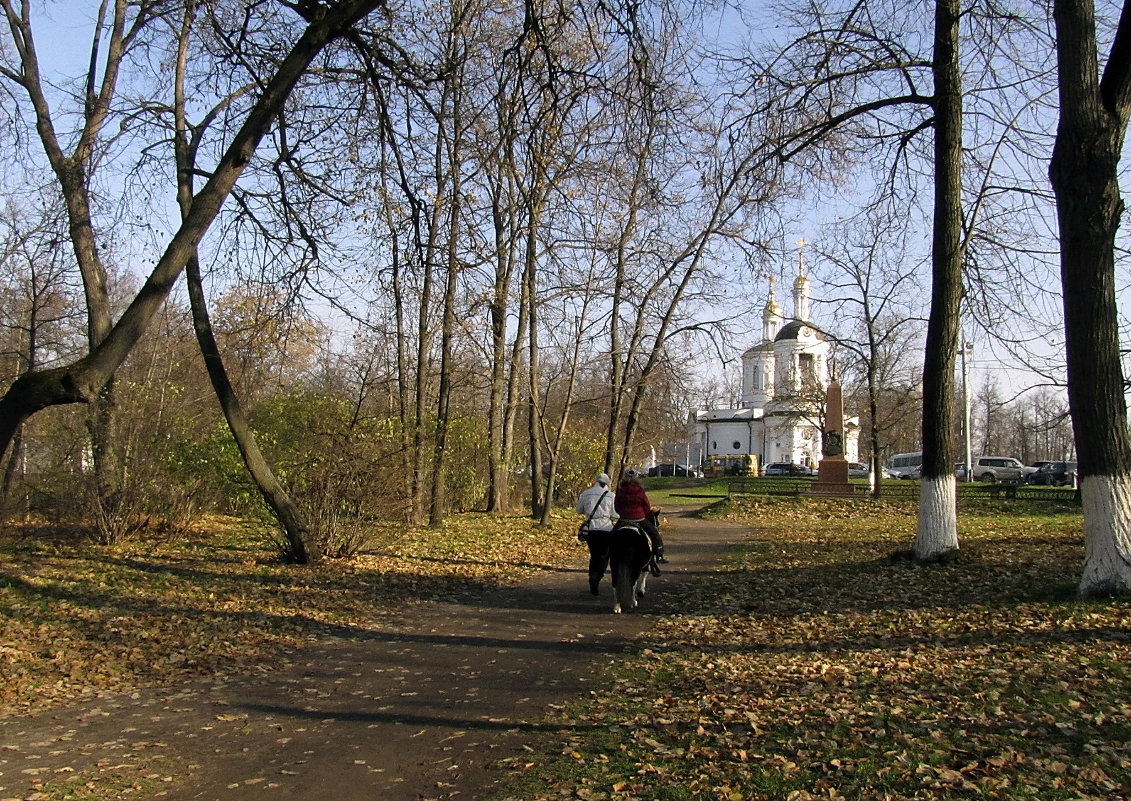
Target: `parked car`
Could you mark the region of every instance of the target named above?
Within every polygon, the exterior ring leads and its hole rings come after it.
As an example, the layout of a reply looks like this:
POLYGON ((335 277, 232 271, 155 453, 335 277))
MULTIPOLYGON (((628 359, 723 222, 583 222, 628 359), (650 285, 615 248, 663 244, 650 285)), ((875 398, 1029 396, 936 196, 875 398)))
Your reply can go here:
POLYGON ((664 463, 655 466, 649 469, 648 474, 650 477, 663 476, 689 476, 693 477, 698 475, 698 471, 694 468, 683 464, 675 463, 664 463))
POLYGON ((815 475, 815 471, 809 467, 804 465, 793 463, 770 463, 764 466, 762 473, 763 476, 811 476, 815 475))
POLYGON ((885 466, 885 476, 890 478, 907 479, 917 479, 921 477, 922 457, 922 452, 905 453, 895 454, 889 458, 885 466))
POLYGON ((1012 457, 990 456, 975 457, 972 467, 972 472, 975 480, 989 483, 1000 482, 1023 483, 1027 474, 1026 467, 1018 460, 1012 457))
POLYGON ((1047 462, 1034 473, 1027 477, 1028 483, 1036 485, 1061 486, 1070 486, 1075 487, 1077 483, 1077 463, 1073 461, 1062 461, 1058 462, 1047 462))
POLYGON ((849 478, 868 478, 871 474, 871 465, 863 463, 849 462, 849 478))

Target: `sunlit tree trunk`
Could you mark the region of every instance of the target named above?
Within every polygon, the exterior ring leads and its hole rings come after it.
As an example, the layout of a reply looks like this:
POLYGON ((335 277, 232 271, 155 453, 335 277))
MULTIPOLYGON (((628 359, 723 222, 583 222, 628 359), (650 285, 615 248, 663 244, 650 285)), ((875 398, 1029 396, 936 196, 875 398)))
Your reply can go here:
MULTIPOLYGON (((491 202, 494 274, 489 312, 491 337, 491 369, 488 405, 488 488, 486 506, 487 512, 504 512, 509 506, 509 472, 515 403, 512 399, 516 359, 508 344, 508 322, 516 258, 517 231, 516 206, 518 176, 515 167, 518 90, 507 85, 507 77, 501 77, 499 90, 494 99, 498 140, 485 167, 491 202)), ((525 319, 524 307, 520 299, 517 309, 521 318, 525 319)), ((516 338, 521 342, 524 331, 520 331, 516 338)))
POLYGON ((500 199, 495 198, 493 204, 495 277, 490 312, 491 340, 491 372, 488 405, 488 460, 489 480, 486 507, 487 512, 503 512, 507 508, 509 483, 506 432, 509 370, 508 365, 507 328, 514 260, 512 214, 504 210, 500 199))
MULTIPOLYGON (((455 29, 449 33, 453 40, 446 71, 453 83, 451 94, 450 130, 440 138, 446 142, 446 160, 450 171, 451 199, 448 214, 446 257, 444 274, 445 280, 441 314, 440 370, 437 403, 436 426, 432 464, 432 486, 429 511, 429 526, 436 527, 442 525, 445 513, 447 447, 447 437, 450 420, 451 378, 453 341, 456 331, 455 309, 457 281, 459 274, 459 242, 461 233, 463 117, 460 55, 463 51, 462 33, 457 22, 455 29)), ((463 15, 453 13, 457 18, 463 15)))
POLYGON ((524 271, 519 282, 519 296, 516 300, 517 317, 515 335, 510 347, 509 357, 507 365, 506 392, 503 421, 503 445, 502 454, 504 463, 510 465, 515 463, 521 448, 517 434, 519 413, 525 400, 525 388, 527 383, 524 379, 526 369, 524 360, 529 322, 528 312, 529 308, 528 295, 529 290, 524 271))
POLYGON ((1066 334, 1069 402, 1077 449, 1080 490, 1084 514, 1085 560, 1079 590, 1083 598, 1131 591, 1131 450, 1119 340, 1119 321, 1115 290, 1115 237, 1124 209, 1118 181, 1119 164, 1131 105, 1131 2, 1125 4, 1101 81, 1099 74, 1094 6, 1090 0, 1057 0, 1054 6, 1059 78, 1060 118, 1049 173, 1056 194, 1061 250, 1061 269, 1066 334))
POLYGON ((962 282, 961 130, 962 122, 961 80, 958 50, 959 32, 959 0, 937 0, 933 72, 935 80, 935 195, 932 248, 932 297, 925 347, 923 399, 923 462, 915 556, 921 560, 935 559, 958 548, 955 477, 953 467, 954 371, 957 349, 962 282))

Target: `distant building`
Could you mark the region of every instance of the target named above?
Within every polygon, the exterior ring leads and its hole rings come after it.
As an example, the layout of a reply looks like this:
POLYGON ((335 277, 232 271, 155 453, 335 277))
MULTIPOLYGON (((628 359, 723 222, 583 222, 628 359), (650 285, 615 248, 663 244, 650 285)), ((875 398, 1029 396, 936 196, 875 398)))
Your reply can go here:
MULTIPOLYGON (((825 392, 829 382, 829 355, 831 347, 826 336, 810 324, 810 282, 805 273, 803 249, 799 261, 798 275, 793 285, 793 317, 787 321, 774 293, 774 282, 771 278, 767 302, 762 313, 762 341, 743 353, 741 393, 738 408, 692 410, 688 420, 688 442, 692 461, 698 456, 706 466, 716 457, 737 457, 723 461, 742 465, 741 456, 754 455, 759 467, 772 462, 788 462, 816 467, 821 457, 822 418, 825 392)), ((845 416, 844 458, 851 462, 858 461, 859 417, 845 416)))

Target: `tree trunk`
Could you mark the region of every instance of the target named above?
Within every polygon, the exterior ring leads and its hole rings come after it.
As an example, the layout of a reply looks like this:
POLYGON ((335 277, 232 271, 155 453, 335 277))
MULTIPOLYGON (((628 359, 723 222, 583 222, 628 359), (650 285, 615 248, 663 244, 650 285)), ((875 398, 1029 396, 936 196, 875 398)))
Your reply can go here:
MULTIPOLYGON (((523 399, 522 395, 523 355, 527 334, 529 305, 527 295, 529 289, 524 275, 520 283, 519 297, 516 302, 517 318, 514 338, 511 345, 507 369, 506 387, 502 433, 502 457, 505 465, 513 464, 517 446, 517 418, 523 399)), ((509 486, 504 491, 504 498, 509 497, 509 486)))
MULTIPOLYGON (((876 349, 873 343, 870 352, 870 356, 867 362, 867 369, 868 405, 869 410, 871 453, 872 497, 879 500, 882 496, 883 475, 881 461, 881 447, 877 424, 879 413, 877 400, 878 386, 877 388, 875 357, 876 349)), ((874 341, 874 336, 870 331, 869 336, 874 341)))
POLYGON ((921 560, 932 560, 958 548, 955 479, 953 468, 954 372, 957 350, 962 282, 961 136, 962 116, 961 80, 958 53, 959 29, 959 0, 936 0, 935 36, 933 70, 935 85, 935 194, 932 251, 932 302, 925 346, 923 393, 923 462, 915 556, 921 560))
POLYGON ((456 291, 459 272, 458 241, 460 229, 460 181, 458 160, 459 156, 459 113, 452 119, 456 130, 450 167, 453 175, 452 204, 449 223, 446 277, 442 314, 440 375, 438 392, 436 430, 432 471, 432 487, 429 516, 429 526, 435 528, 443 524, 446 500, 446 480, 445 475, 447 434, 450 421, 451 368, 453 341, 456 331, 455 311, 456 291))
POLYGON ((1056 196, 1060 238, 1069 402, 1078 457, 1078 472, 1084 513, 1085 563, 1078 591, 1084 598, 1131 591, 1131 449, 1120 352, 1114 264, 1115 235, 1124 209, 1117 174, 1131 100, 1131 4, 1125 4, 1102 81, 1099 77, 1094 9, 1090 0, 1058 0, 1054 7, 1057 37, 1060 118, 1049 174, 1056 196))
POLYGON ((23 430, 22 425, 16 431, 13 437, 9 455, 3 471, 3 484, 0 490, 0 526, 14 514, 17 507, 22 511, 22 517, 26 517, 29 510, 29 498, 25 480, 23 430), (19 498, 14 497, 13 488, 18 478, 23 487, 19 498))
MULTIPOLYGON (((210 321, 200 273, 198 255, 194 252, 186 267, 186 280, 194 329, 207 372, 230 430, 252 479, 283 529, 287 545, 283 554, 286 560, 306 565, 321 556, 320 551, 309 542, 310 532, 298 509, 277 479, 258 447, 240 403, 226 372, 210 321)), ((196 137, 190 135, 186 112, 186 98, 184 87, 189 40, 195 17, 195 3, 186 3, 180 35, 174 94, 175 131, 174 150, 177 169, 177 195, 183 219, 191 208, 193 189, 192 177, 196 171, 196 137)))
POLYGON ((265 501, 272 510, 283 529, 287 545, 283 554, 285 559, 300 564, 309 564, 322 557, 318 547, 311 542, 310 532, 299 510, 275 476, 270 466, 258 447, 240 403, 229 380, 210 324, 197 260, 195 256, 187 264, 186 276, 194 328, 209 377, 230 430, 249 473, 265 501))
MULTIPOLYGON (((444 201, 442 186, 437 186, 437 194, 428 222, 427 240, 418 256, 423 268, 423 272, 417 321, 417 344, 414 411, 411 456, 413 462, 410 510, 410 523, 418 524, 422 518, 425 487, 425 429, 427 417, 431 350, 433 339, 431 327, 431 309, 434 280, 434 256, 438 234, 439 214, 444 201)), ((435 159, 437 181, 441 181, 440 156, 437 152, 435 159)))
POLYGON ((489 477, 486 511, 496 513, 505 511, 507 504, 507 491, 509 480, 505 450, 505 435, 507 392, 507 319, 514 260, 508 232, 512 228, 505 223, 512 215, 504 213, 499 200, 495 198, 492 213, 494 228, 495 265, 494 288, 490 309, 491 341, 491 368, 488 422, 488 455, 489 477))
POLYGON ((523 281, 525 285, 524 293, 527 300, 528 351, 528 433, 530 453, 530 480, 531 484, 530 505, 531 517, 537 520, 543 519, 547 503, 543 474, 540 396, 540 380, 537 299, 537 276, 535 248, 538 240, 534 234, 535 214, 532 212, 528 225, 523 281))

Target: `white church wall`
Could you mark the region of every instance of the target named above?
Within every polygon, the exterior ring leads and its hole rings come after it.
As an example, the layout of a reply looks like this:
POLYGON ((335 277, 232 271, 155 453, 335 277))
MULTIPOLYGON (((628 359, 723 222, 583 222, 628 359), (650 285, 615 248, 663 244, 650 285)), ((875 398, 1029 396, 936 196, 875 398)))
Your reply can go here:
MULTIPOLYGON (((755 454, 762 464, 773 462, 793 462, 817 466, 821 457, 820 410, 798 408, 802 389, 802 372, 806 372, 804 384, 810 389, 827 387, 829 377, 829 341, 806 322, 809 312, 809 280, 805 277, 804 254, 802 250, 798 277, 793 286, 794 307, 792 320, 788 323, 774 298, 773 280, 770 286, 769 299, 763 311, 763 337, 761 343, 747 350, 742 357, 741 408, 694 410, 688 420, 689 450, 697 451, 703 461, 712 455, 755 454)), ((855 424, 846 425, 845 458, 858 462, 859 418, 851 418, 855 424)))

